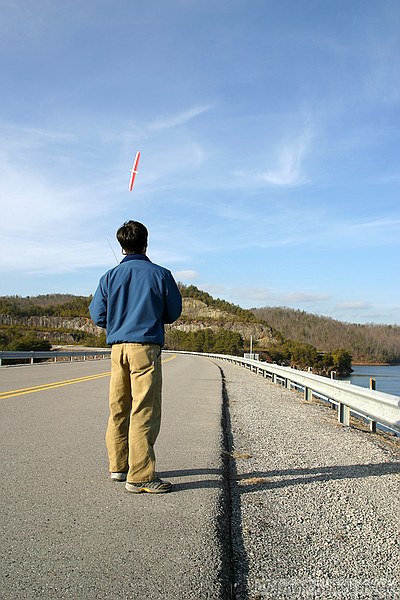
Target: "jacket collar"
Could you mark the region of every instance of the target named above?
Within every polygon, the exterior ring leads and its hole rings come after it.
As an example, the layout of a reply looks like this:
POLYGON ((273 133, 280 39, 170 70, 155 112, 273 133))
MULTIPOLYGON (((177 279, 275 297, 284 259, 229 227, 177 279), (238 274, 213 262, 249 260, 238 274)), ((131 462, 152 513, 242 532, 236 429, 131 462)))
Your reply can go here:
POLYGON ((121 263, 123 263, 132 260, 143 260, 151 262, 150 261, 150 260, 146 255, 137 253, 135 254, 131 254, 127 255, 122 259, 121 263))

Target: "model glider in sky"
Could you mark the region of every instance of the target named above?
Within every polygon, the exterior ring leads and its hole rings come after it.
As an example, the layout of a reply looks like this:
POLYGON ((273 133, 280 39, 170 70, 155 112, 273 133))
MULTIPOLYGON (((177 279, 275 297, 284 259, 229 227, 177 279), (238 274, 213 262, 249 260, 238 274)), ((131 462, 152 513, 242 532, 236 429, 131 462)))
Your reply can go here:
POLYGON ((129 191, 132 191, 136 175, 138 171, 138 165, 140 157, 140 153, 139 150, 136 154, 131 173, 129 184, 129 191))

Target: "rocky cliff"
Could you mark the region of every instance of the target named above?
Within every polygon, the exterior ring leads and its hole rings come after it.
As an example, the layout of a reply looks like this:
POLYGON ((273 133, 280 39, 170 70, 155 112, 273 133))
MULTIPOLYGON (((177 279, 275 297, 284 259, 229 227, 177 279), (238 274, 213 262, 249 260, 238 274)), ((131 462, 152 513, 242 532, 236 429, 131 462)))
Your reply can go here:
MULTIPOLYGON (((215 308, 197 299, 183 298, 183 310, 180 319, 171 325, 167 325, 165 329, 177 329, 188 332, 210 328, 214 331, 222 328, 240 333, 244 340, 249 340, 250 336, 261 345, 268 345, 274 338, 270 327, 256 320, 246 320, 241 317, 226 311, 215 308)), ((8 315, 0 315, 0 325, 19 326, 44 330, 55 330, 59 329, 70 330, 77 330, 96 335, 100 335, 104 330, 94 325, 90 319, 82 317, 67 318, 54 316, 15 317, 8 315)), ((52 339, 50 334, 47 338, 52 339)), ((58 335, 53 336, 58 339, 58 335)))
POLYGON ((253 341, 257 341, 261 345, 269 345, 274 339, 273 333, 271 328, 261 322, 244 320, 240 317, 228 312, 212 307, 197 299, 187 298, 183 298, 183 308, 181 317, 174 324, 166 326, 166 329, 177 329, 188 332, 191 331, 196 331, 207 328, 216 331, 221 328, 240 333, 244 340, 249 340, 252 335, 253 341))
POLYGON ((38 328, 79 330, 96 335, 103 331, 94 324, 90 319, 82 317, 77 317, 69 318, 53 316, 42 316, 16 317, 8 315, 0 315, 0 325, 17 326, 22 326, 28 328, 38 328))

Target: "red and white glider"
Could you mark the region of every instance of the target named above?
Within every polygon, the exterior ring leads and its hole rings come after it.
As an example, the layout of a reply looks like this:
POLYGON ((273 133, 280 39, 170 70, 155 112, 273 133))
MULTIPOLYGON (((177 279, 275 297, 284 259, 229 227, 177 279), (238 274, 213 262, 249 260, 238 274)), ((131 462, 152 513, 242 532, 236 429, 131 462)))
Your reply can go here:
POLYGON ((129 191, 132 191, 136 175, 138 171, 138 165, 140 157, 140 153, 139 150, 136 154, 131 173, 129 184, 129 191))

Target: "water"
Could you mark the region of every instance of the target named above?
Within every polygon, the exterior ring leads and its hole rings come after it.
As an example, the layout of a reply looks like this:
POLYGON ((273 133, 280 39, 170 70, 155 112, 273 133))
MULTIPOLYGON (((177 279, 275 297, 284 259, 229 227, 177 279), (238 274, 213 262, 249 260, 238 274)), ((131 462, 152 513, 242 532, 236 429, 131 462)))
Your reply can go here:
POLYGON ((400 365, 380 366, 382 365, 352 365, 353 371, 350 377, 344 378, 345 381, 349 381, 354 385, 369 388, 371 383, 369 381, 371 377, 376 380, 376 390, 383 392, 400 396, 400 365))

